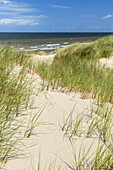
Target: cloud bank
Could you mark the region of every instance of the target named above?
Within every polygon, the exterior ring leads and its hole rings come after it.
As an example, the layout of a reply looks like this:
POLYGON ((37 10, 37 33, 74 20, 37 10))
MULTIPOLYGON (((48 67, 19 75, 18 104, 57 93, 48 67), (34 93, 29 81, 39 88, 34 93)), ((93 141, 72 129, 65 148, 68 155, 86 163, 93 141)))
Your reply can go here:
POLYGON ((86 29, 92 30, 105 29, 107 27, 105 26, 91 26, 86 28, 86 29))
POLYGON ((72 7, 67 6, 55 5, 50 5, 50 7, 57 8, 59 8, 68 9, 72 7))
POLYGON ((39 19, 45 17, 42 15, 38 16, 25 16, 17 17, 10 19, 5 18, 1 19, 0 20, 0 25, 12 25, 10 24, 17 25, 38 25, 39 23, 39 19))
POLYGON ((40 21, 41 18, 46 17, 43 15, 37 15, 38 10, 30 4, 26 3, 18 2, 14 1, 16 2, 5 0, 0 0, 0 25, 4 26, 9 25, 33 25, 31 26, 36 25, 38 25, 40 21))
POLYGON ((113 17, 113 15, 109 14, 110 15, 107 15, 102 18, 103 20, 106 19, 113 17))

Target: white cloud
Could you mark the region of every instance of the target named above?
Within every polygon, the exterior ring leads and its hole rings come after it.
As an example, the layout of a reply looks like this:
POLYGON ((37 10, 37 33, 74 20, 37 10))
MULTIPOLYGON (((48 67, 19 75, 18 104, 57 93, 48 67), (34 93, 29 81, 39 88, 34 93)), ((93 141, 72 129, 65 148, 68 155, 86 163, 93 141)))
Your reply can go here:
POLYGON ((18 25, 37 25, 40 23, 32 21, 28 19, 1 19, 0 21, 0 25, 11 25, 9 24, 18 25))
POLYGON ((0 0, 0 3, 7 4, 12 2, 10 1, 4 0, 0 0))
POLYGON ((72 7, 67 6, 55 5, 50 5, 51 7, 55 8, 59 8, 68 9, 72 7))
POLYGON ((87 27, 87 29, 95 30, 102 29, 106 28, 106 26, 89 26, 91 27, 87 27))
POLYGON ((110 15, 107 15, 102 18, 103 20, 106 19, 113 17, 113 15, 109 14, 110 15))
POLYGON ((6 0, 0 0, 0 25, 6 25, 4 26, 11 25, 38 25, 40 23, 40 19, 46 16, 42 15, 37 15, 36 12, 40 12, 32 5, 27 3, 20 2, 16 2, 15 0, 15 2, 8 0, 10 1, 6 0))
POLYGON ((39 19, 45 16, 41 15, 39 16, 24 16, 12 18, 11 19, 7 18, 0 19, 0 25, 38 25, 39 23, 39 19))
POLYGON ((32 8, 27 8, 19 6, 17 7, 9 6, 11 7, 7 6, 0 6, 0 11, 3 12, 4 11, 5 12, 9 12, 7 11, 11 12, 15 12, 26 13, 35 12, 36 10, 32 8))
POLYGON ((2 17, 7 16, 15 16, 19 15, 19 12, 13 12, 7 11, 9 12, 0 12, 0 16, 4 16, 2 17))
POLYGON ((33 12, 37 10, 30 5, 25 3, 11 2, 13 1, 0 0, 0 12, 8 12, 9 11, 14 12, 12 11, 20 12, 24 12, 22 13, 29 12, 33 12))

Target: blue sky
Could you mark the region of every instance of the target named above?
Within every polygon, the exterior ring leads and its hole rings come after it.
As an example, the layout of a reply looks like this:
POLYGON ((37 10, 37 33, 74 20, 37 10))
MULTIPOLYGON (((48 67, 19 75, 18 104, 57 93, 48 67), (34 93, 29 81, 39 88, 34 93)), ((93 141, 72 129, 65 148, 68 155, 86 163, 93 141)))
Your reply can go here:
POLYGON ((0 32, 113 32, 113 0, 0 0, 0 32))

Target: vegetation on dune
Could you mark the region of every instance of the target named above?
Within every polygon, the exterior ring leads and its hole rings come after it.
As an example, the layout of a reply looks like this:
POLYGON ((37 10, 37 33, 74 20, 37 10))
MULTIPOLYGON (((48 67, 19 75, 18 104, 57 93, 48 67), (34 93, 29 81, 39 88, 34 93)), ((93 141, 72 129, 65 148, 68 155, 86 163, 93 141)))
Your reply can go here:
POLYGON ((41 73, 42 77, 48 81, 48 85, 52 85, 53 88, 57 88, 60 87, 64 90, 75 91, 80 91, 82 94, 83 98, 84 98, 90 95, 94 98, 100 102, 104 102, 108 101, 113 102, 113 70, 104 67, 99 64, 99 59, 103 57, 107 57, 106 58, 111 56, 113 52, 113 38, 112 36, 110 37, 106 37, 98 40, 91 44, 80 45, 76 44, 66 48, 58 50, 51 66, 49 66, 44 69, 44 65, 42 63, 43 67, 43 69, 39 68, 39 72, 41 73), (46 77, 45 74, 45 70, 49 71, 48 72, 46 71, 46 77))
POLYGON ((22 52, 16 51, 15 50, 10 48, 3 45, 1 46, 0 47, 0 166, 6 162, 8 158, 12 153, 15 149, 15 144, 20 140, 18 137, 18 129, 21 128, 22 124, 21 123, 23 122, 18 121, 17 118, 18 116, 22 116, 21 113, 22 110, 26 109, 29 101, 30 93, 30 82, 26 80, 27 69, 30 63, 29 62, 27 55, 22 52), (18 65, 20 66, 18 71, 18 65))
MULTIPOLYGON (((30 96, 30 82, 26 78, 28 71, 33 71, 40 75, 43 79, 43 86, 47 86, 47 90, 51 85, 54 90, 59 88, 63 91, 67 90, 70 91, 77 91, 81 92, 81 96, 83 99, 89 97, 93 98, 96 105, 96 109, 92 108, 90 114, 83 113, 72 120, 72 113, 70 113, 69 117, 65 119, 64 124, 61 128, 64 133, 70 139, 68 140, 73 140, 73 137, 78 137, 80 140, 83 135, 85 139, 90 138, 94 138, 98 139, 98 145, 97 150, 93 159, 89 159, 92 157, 89 154, 92 144, 86 152, 82 152, 82 148, 79 149, 79 154, 77 157, 76 152, 73 153, 75 162, 74 167, 64 162, 68 168, 73 169, 90 169, 94 170, 113 169, 113 141, 112 137, 113 133, 113 126, 112 122, 113 114, 113 108, 111 104, 113 103, 113 70, 100 65, 99 60, 101 58, 106 58, 112 56, 113 52, 113 36, 98 39, 92 44, 82 44, 84 45, 75 44, 66 48, 55 51, 56 55, 51 65, 49 65, 45 62, 38 63, 38 68, 36 63, 32 63, 30 56, 31 52, 24 52, 16 51, 12 49, 5 46, 0 46, 0 162, 5 163, 10 155, 12 156, 14 149, 15 143, 21 140, 17 134, 19 128, 21 128, 21 122, 18 122, 16 118, 21 115, 21 111, 25 109, 28 105, 29 100, 30 96), (21 66, 19 72, 15 71, 15 66, 21 66), (86 129, 81 129, 84 127, 84 123, 88 125, 86 129), (110 104, 106 104, 106 102, 110 102, 110 104)), ((28 125, 26 130, 24 136, 28 138, 31 134, 34 128, 39 117, 43 110, 42 108, 41 112, 31 117, 31 124, 28 125)))
POLYGON ((44 51, 38 51, 37 54, 40 55, 45 55, 47 53, 44 51))
POLYGON ((39 50, 39 51, 28 50, 27 53, 28 54, 32 56, 37 55, 41 55, 39 56, 43 55, 46 55, 46 52, 44 51, 39 50))
POLYGON ((95 100, 96 108, 93 106, 90 115, 83 112, 83 113, 79 115, 74 119, 72 119, 72 111, 70 115, 65 119, 64 126, 60 128, 62 129, 67 137, 72 141, 78 137, 78 140, 83 139, 97 139, 98 143, 98 147, 96 149, 96 153, 89 155, 90 151, 93 145, 93 143, 88 147, 90 148, 86 151, 80 146, 78 155, 73 147, 74 152, 73 154, 75 162, 73 166, 64 161, 64 163, 69 169, 78 170, 82 169, 101 170, 106 169, 110 170, 113 169, 113 122, 112 124, 113 116, 113 70, 104 66, 99 63, 99 59, 104 58, 108 58, 113 55, 113 36, 97 39, 93 44, 88 44, 80 45, 76 44, 66 48, 55 51, 56 55, 51 65, 46 65, 48 64, 41 63, 38 71, 42 77, 44 82, 48 83, 47 87, 52 86, 52 89, 59 89, 63 91, 77 91, 81 92, 81 97, 84 99, 90 97, 95 100), (83 129, 85 123, 87 124, 87 128, 83 129))
POLYGON ((109 37, 102 38, 96 41, 95 42, 95 46, 96 48, 98 53, 97 54, 98 57, 101 58, 107 58, 111 56, 112 56, 113 52, 113 36, 109 36, 109 37))
POLYGON ((89 169, 93 170, 97 169, 100 170, 107 169, 109 170, 113 168, 113 141, 111 137, 113 133, 113 125, 112 121, 113 115, 113 106, 107 105, 109 106, 104 106, 103 108, 99 106, 96 109, 92 106, 91 112, 85 112, 83 111, 80 115, 80 113, 74 118, 73 112, 74 110, 70 113, 68 117, 64 119, 64 123, 63 127, 61 127, 62 130, 69 139, 71 142, 75 140, 75 145, 78 139, 80 143, 81 141, 81 146, 78 145, 78 147, 73 147, 74 165, 68 164, 68 167, 70 167, 70 169, 79 169, 77 170, 85 169, 89 169), (82 142, 86 140, 89 144, 87 150, 85 149, 84 142, 82 142), (93 151, 91 154, 91 150, 93 146, 93 151))

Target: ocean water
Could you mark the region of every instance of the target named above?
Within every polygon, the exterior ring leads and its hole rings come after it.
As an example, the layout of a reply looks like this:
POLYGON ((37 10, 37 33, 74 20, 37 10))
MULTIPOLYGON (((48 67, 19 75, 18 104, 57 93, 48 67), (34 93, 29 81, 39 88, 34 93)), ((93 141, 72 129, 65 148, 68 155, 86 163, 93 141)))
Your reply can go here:
POLYGON ((113 35, 113 33, 0 33, 0 43, 2 44, 6 43, 6 45, 10 45, 11 47, 19 45, 20 50, 32 50, 37 51, 42 50, 48 52, 55 50, 60 48, 69 46, 69 45, 77 42, 82 43, 88 43, 92 42, 97 39, 101 37, 112 35, 113 35))

